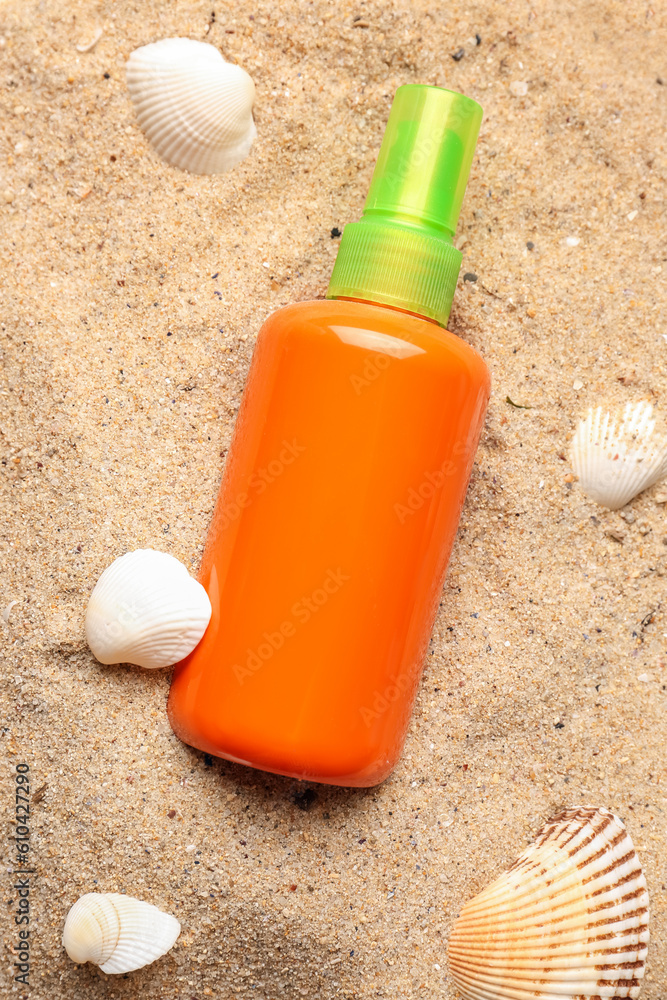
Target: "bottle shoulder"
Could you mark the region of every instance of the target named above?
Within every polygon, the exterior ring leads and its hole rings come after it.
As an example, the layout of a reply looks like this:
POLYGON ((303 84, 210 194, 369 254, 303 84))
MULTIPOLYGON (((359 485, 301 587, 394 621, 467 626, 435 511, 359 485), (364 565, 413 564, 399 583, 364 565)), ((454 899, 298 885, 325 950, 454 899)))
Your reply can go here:
POLYGON ((423 318, 382 305, 339 299, 322 299, 295 303, 284 306, 269 316, 260 331, 260 337, 265 340, 277 339, 295 346, 301 338, 311 336, 334 337, 342 343, 380 353, 406 352, 411 345, 417 353, 426 353, 435 358, 440 357, 444 363, 458 363, 469 370, 481 382, 489 382, 490 378, 485 361, 476 349, 455 334, 423 318))

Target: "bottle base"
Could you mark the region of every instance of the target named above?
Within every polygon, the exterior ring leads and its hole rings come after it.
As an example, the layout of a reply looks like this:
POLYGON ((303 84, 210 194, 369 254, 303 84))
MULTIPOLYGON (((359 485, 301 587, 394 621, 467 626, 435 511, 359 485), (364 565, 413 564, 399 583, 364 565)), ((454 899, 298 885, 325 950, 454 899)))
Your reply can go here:
POLYGON ((326 772, 320 767, 309 767, 305 756, 300 760, 294 756, 285 754, 282 760, 265 760, 258 757, 245 757, 240 754, 225 750, 215 743, 204 738, 201 733, 195 735, 185 730, 172 715, 168 707, 168 716, 174 734, 184 743, 212 756, 261 771, 303 781, 340 787, 361 788, 377 786, 386 780, 394 769, 398 761, 398 757, 382 759, 375 757, 371 760, 349 761, 338 770, 327 767, 326 772))

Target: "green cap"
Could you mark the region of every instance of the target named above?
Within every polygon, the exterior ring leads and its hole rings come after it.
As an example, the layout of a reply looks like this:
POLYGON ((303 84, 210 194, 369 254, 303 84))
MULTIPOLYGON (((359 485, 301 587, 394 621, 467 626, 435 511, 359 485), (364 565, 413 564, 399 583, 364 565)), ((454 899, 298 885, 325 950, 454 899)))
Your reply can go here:
POLYGON ((387 304, 434 319, 444 326, 448 320, 462 257, 452 242, 465 191, 483 112, 476 102, 459 93, 424 85, 405 85, 396 92, 361 221, 346 225, 326 297, 350 297, 387 304))

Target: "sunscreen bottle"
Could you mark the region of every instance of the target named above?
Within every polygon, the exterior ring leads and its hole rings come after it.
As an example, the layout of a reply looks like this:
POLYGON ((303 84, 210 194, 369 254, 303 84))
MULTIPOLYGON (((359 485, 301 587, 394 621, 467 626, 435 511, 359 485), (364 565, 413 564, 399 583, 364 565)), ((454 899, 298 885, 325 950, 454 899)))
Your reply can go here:
POLYGON ((259 334, 200 571, 214 611, 201 643, 175 670, 167 709, 173 730, 182 740, 211 754, 271 772, 337 785, 368 786, 381 782, 395 766, 403 746, 488 401, 489 373, 477 351, 445 329, 462 261, 453 239, 483 112, 471 98, 435 87, 408 84, 397 90, 361 221, 346 225, 326 299, 289 305, 272 314, 259 334))

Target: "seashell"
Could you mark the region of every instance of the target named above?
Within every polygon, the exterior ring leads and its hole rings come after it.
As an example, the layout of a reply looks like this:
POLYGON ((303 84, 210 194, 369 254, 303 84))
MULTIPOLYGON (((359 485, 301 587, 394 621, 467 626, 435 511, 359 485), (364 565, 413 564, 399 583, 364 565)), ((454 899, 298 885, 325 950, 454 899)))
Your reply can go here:
POLYGON ((652 416, 653 408, 650 403, 626 404, 622 414, 603 412, 601 407, 589 411, 587 417, 580 421, 570 446, 572 466, 585 493, 598 503, 612 510, 622 507, 635 496, 667 475, 667 439, 661 435, 654 434, 656 423, 652 416))
POLYGON ((81 43, 76 45, 76 50, 81 53, 86 53, 93 50, 104 33, 104 28, 99 27, 90 41, 86 43, 81 43))
POLYGON ((646 882, 630 837, 620 819, 605 808, 580 807, 563 811, 547 823, 511 868, 463 907, 451 933, 448 948, 450 971, 459 991, 466 1000, 578 1000, 638 996, 647 952, 649 904, 646 882))
POLYGON ((256 134, 252 111, 255 95, 254 81, 240 66, 226 62, 219 51, 210 44, 186 38, 168 38, 139 48, 131 54, 126 66, 127 85, 141 127, 159 154, 172 165, 196 174, 216 174, 228 171, 248 155, 256 134))
POLYGON ((181 927, 177 919, 148 903, 126 895, 114 893, 88 893, 79 898, 71 908, 66 918, 62 942, 70 958, 77 963, 93 962, 107 974, 118 974, 130 972, 152 963, 171 949, 180 933, 181 927))
POLYGON ((193 650, 205 632, 211 616, 211 605, 206 591, 177 559, 168 554, 148 549, 140 549, 119 557, 102 574, 91 595, 86 614, 86 637, 93 654, 103 664, 131 663, 150 669, 169 666, 181 660, 193 650))

